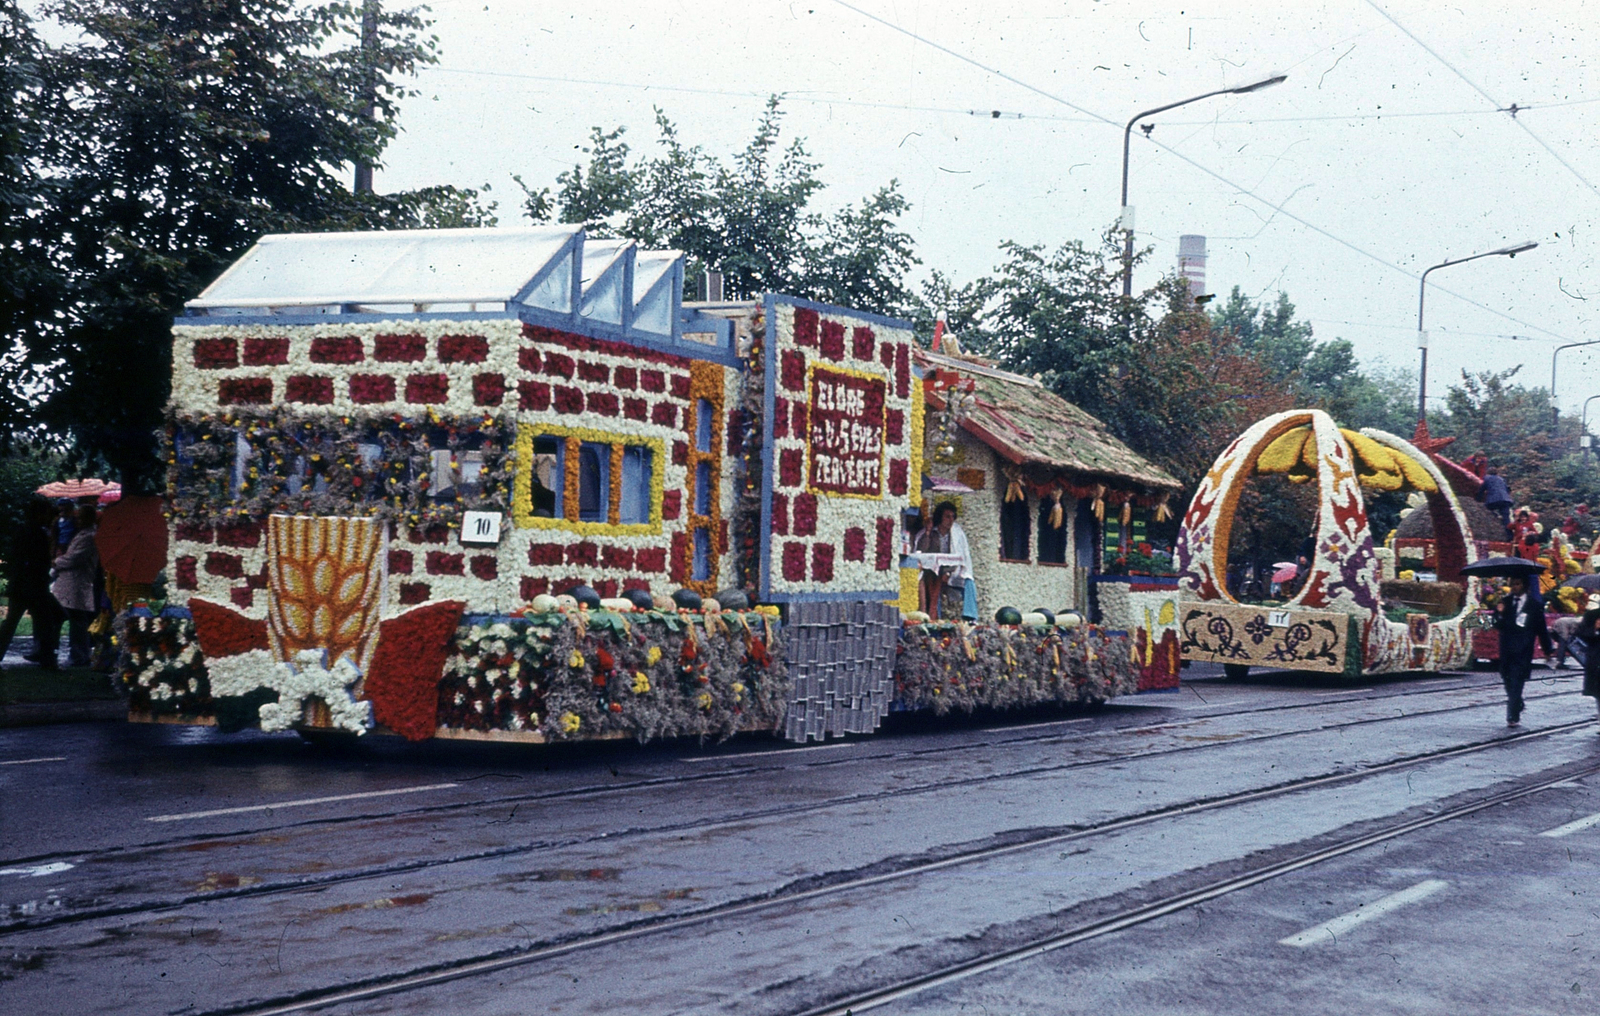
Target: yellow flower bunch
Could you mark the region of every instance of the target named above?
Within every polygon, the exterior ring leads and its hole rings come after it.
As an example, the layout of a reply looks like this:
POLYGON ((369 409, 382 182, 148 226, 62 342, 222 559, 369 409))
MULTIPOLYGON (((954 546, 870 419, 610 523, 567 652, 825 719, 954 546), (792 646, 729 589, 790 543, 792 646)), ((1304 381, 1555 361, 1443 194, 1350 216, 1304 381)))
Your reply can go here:
POLYGON ((642 672, 636 672, 633 679, 631 688, 633 693, 637 695, 646 694, 652 689, 648 678, 646 674, 642 672))
POLYGON ((647 654, 647 663, 652 666, 658 663, 662 657, 662 651, 659 646, 651 646, 647 654))
POLYGON ((571 712, 563 712, 559 719, 562 731, 568 734, 574 734, 578 732, 581 726, 581 720, 579 716, 571 712))
POLYGON ((572 669, 582 669, 585 664, 585 659, 581 652, 574 650, 571 654, 568 661, 569 665, 572 669))

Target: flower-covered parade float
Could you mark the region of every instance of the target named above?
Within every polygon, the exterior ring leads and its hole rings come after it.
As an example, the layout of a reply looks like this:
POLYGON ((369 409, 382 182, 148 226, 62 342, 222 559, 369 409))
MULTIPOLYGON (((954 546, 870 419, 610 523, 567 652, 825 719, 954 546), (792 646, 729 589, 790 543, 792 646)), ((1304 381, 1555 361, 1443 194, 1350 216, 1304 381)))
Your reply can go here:
POLYGON ((173 384, 165 428, 169 540, 165 601, 138 601, 117 622, 132 719, 249 728, 541 742, 606 737, 716 737, 762 729, 798 739, 874 730, 889 709, 1098 700, 1138 688, 1136 633, 1062 624, 995 626, 903 624, 905 525, 925 503, 926 381, 909 322, 778 295, 729 303, 683 303, 684 256, 560 227, 265 236, 186 308, 173 327, 173 384), (972 690, 1010 682, 1004 695, 972 690))
POLYGON ((1458 668, 1470 661, 1472 642, 1470 626, 1479 580, 1462 575, 1461 569, 1478 558, 1463 511, 1449 480, 1431 455, 1405 440, 1377 430, 1347 431, 1321 410, 1294 410, 1266 417, 1249 428, 1222 452, 1202 481, 1184 517, 1176 547, 1182 592, 1178 623, 1184 659, 1220 662, 1235 676, 1257 666, 1354 676, 1458 668), (1295 483, 1316 483, 1318 493, 1312 552, 1301 589, 1285 602, 1247 603, 1235 599, 1224 579, 1235 511, 1246 482, 1259 475, 1282 476, 1295 483), (1385 581, 1367 519, 1363 490, 1409 491, 1420 496, 1431 517, 1436 547, 1437 583, 1385 581))

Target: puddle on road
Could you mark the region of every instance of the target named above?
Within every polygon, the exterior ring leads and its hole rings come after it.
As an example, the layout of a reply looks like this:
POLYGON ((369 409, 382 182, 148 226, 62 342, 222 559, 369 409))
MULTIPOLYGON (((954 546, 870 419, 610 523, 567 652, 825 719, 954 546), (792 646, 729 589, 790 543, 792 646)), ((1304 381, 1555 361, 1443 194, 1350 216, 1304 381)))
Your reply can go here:
POLYGON ((529 881, 538 882, 605 881, 616 881, 620 876, 622 870, 618 868, 599 867, 587 869, 544 869, 527 872, 509 873, 498 877, 501 883, 529 881))
POLYGON ((696 889, 690 888, 668 890, 652 899, 630 903, 600 904, 582 907, 566 907, 562 913, 571 917, 602 916, 614 913, 658 913, 664 909, 662 901, 670 901, 691 898, 696 889))
POLYGON ((381 898, 367 902, 343 904, 311 911, 312 915, 320 916, 341 914, 364 910, 370 910, 422 905, 432 898, 433 893, 418 893, 399 896, 381 898))
POLYGON ((192 886, 194 892, 211 892, 229 889, 245 888, 259 883, 263 880, 257 876, 242 876, 232 873, 207 871, 204 880, 192 886))

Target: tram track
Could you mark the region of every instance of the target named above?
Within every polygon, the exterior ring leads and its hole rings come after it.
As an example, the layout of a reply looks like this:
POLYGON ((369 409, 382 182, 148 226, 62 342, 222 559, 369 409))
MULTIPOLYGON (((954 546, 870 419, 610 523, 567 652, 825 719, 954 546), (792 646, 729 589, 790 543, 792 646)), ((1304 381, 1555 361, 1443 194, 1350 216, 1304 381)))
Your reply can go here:
MULTIPOLYGON (((1490 682, 1470 682, 1343 699, 1327 697, 1314 701, 1197 713, 1158 724, 1136 723, 1086 731, 1053 731, 956 744, 852 754, 835 758, 795 758, 782 747, 741 757, 756 760, 724 770, 682 773, 599 784, 585 784, 561 789, 280 822, 227 831, 211 831, 135 842, 99 850, 59 850, 0 859, 0 867, 176 848, 234 838, 243 839, 301 829, 338 826, 428 815, 458 814, 478 809, 583 799, 669 787, 716 783, 789 768, 819 768, 868 762, 882 763, 987 749, 1073 741, 1179 727, 1213 719, 1316 709, 1347 703, 1435 695, 1493 687, 1490 682), (773 764, 760 764, 759 755, 772 755, 773 764)), ((1253 740, 1281 738, 1327 729, 1486 707, 1483 702, 1407 713, 1400 717, 1383 717, 1276 732, 1253 740)), ((1023 775, 1153 757, 1206 746, 1198 745, 1015 771, 1023 775)), ((918 785, 886 792, 887 796, 922 792, 930 788, 918 785)), ((1578 693, 1554 692, 1542 695, 1526 694, 1528 702, 1578 693)), ((1559 673, 1532 679, 1529 686, 1572 676, 1559 673)), ((823 807, 864 798, 850 797, 821 802, 808 808, 823 807)), ((729 821, 762 817, 768 812, 734 815, 729 821)), ((874 743, 867 741, 840 741, 840 745, 874 743)), ((1073 723, 1077 718, 1067 718, 1049 725, 1073 723)), ((1006 728, 989 728, 1002 735, 1006 728)), ((715 755, 700 757, 713 762, 715 755)))
MULTIPOLYGON (((457 980, 482 976, 619 944, 805 904, 924 875, 1113 834, 1148 825, 1233 808, 1475 754, 1588 727, 1593 721, 1584 720, 1419 754, 1347 772, 1320 775, 1131 815, 1087 826, 1060 828, 997 844, 993 843, 862 875, 770 892, 669 917, 642 919, 599 932, 477 956, 277 998, 209 1009, 195 1016, 283 1016, 425 989, 457 980)), ((1599 765, 1549 779, 1353 837, 1198 889, 1175 894, 1072 929, 944 968, 808 1012, 806 1016, 836 1016, 881 1005, 910 994, 1117 931, 1336 857, 1599 772, 1599 765)))
MULTIPOLYGON (((470 863, 667 833, 705 830, 752 821, 791 816, 956 788, 1056 773, 1113 766, 1231 746, 1254 744, 1448 713, 1496 707, 1497 703, 1469 703, 1450 707, 1332 723, 1045 766, 1038 766, 835 797, 802 805, 749 809, 719 817, 638 826, 575 837, 530 841, 482 850, 357 867, 332 873, 200 891, 160 899, 89 907, 64 912, 0 919, 0 937, 91 920, 155 913, 189 905, 292 893, 470 863)), ((656 781, 640 781, 626 787, 606 787, 396 810, 385 814, 310 821, 175 841, 154 846, 120 847, 98 852, 66 852, 25 862, 70 858, 80 867, 130 854, 150 865, 150 854, 184 851, 198 841, 209 845, 234 840, 243 846, 265 835, 308 826, 338 826, 528 803, 606 795, 661 785, 656 781)), ((1280 792, 1381 772, 1390 767, 1421 764, 1460 753, 1481 751, 1590 724, 1587 719, 1574 724, 1524 731, 1344 772, 1311 777, 1280 792)), ((898 757, 858 755, 845 759, 805 763, 831 765, 898 757)), ((1573 691, 1527 697, 1530 702, 1576 695, 1573 691)), ((748 776, 763 769, 744 768, 731 775, 748 776)), ((1155 729, 1137 726, 1121 732, 1155 729)), ((1070 738, 1051 734, 1045 740, 1070 738)))

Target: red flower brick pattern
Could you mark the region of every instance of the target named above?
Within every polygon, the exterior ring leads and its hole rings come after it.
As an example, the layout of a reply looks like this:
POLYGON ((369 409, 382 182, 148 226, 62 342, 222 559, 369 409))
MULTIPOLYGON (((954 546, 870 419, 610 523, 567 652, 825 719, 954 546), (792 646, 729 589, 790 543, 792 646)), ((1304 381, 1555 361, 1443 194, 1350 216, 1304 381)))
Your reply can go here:
POLYGON ((621 570, 632 570, 634 566, 635 554, 634 548, 611 545, 606 545, 602 550, 602 562, 605 567, 621 570))
POLYGON ((845 344, 844 325, 838 322, 830 321, 822 321, 819 347, 821 355, 829 360, 840 361, 844 358, 845 344))
POLYGON ((407 575, 413 573, 414 559, 412 552, 407 550, 389 550, 388 555, 388 569, 392 574, 407 575))
POLYGON ((557 384, 553 389, 552 406, 556 412, 566 414, 582 414, 584 405, 582 389, 557 384))
POLYGON ((576 366, 578 376, 580 380, 601 384, 608 384, 610 380, 610 367, 604 364, 585 361, 579 361, 576 366))
POLYGON ((522 347, 518 353, 518 363, 523 370, 533 373, 538 373, 541 369, 540 353, 537 349, 530 347, 522 347))
POLYGON ((426 602, 431 596, 431 586, 427 583, 415 582, 401 584, 398 597, 400 605, 416 605, 426 602))
POLYGON ((219 382, 219 402, 223 404, 269 404, 272 400, 272 382, 270 378, 225 378, 219 382))
POLYGON ((812 581, 820 583, 830 582, 834 579, 835 548, 832 544, 821 542, 812 544, 812 564, 811 573, 812 581))
POLYGON ((886 410, 885 419, 885 443, 891 445, 898 445, 904 442, 904 425, 905 419, 902 411, 894 409, 886 410))
POLYGON ((794 536, 815 536, 818 514, 818 498, 814 495, 807 492, 795 496, 793 503, 792 521, 794 536))
POLYGON ((193 360, 196 367, 202 369, 217 369, 235 367, 238 363, 238 352, 236 339, 231 338, 196 339, 193 348, 193 360))
POLYGON ((619 414, 620 406, 618 396, 611 392, 590 392, 586 399, 588 410, 592 413, 607 417, 615 417, 619 414))
POLYGON ((789 498, 785 495, 774 492, 772 499, 771 522, 771 532, 775 535, 789 535, 789 498))
POLYGON ((214 541, 214 529, 209 525, 185 521, 178 521, 175 526, 175 539, 195 542, 210 543, 214 541))
POLYGON ((686 442, 682 441, 674 441, 672 449, 672 460, 675 465, 686 465, 688 461, 688 447, 686 442))
POLYGON ((651 420, 655 424, 671 428, 677 427, 677 420, 678 408, 675 404, 668 402, 659 402, 652 407, 651 420))
POLYGON ((870 361, 874 356, 875 335, 871 327, 854 327, 852 331, 852 355, 857 359, 870 361))
POLYGON ((682 501, 682 491, 675 489, 663 492, 662 515, 664 520, 676 520, 680 517, 682 501))
POLYGON ((662 371, 653 369, 642 369, 639 374, 639 386, 645 391, 651 393, 662 393, 666 391, 666 380, 665 375, 662 371))
POLYGON ((332 377, 308 375, 294 375, 287 379, 285 389, 285 400, 294 403, 321 405, 331 404, 335 396, 332 377))
POLYGON ((365 358, 361 339, 353 336, 322 336, 312 339, 309 356, 312 362, 330 364, 350 364, 360 362, 365 358))
POLYGON ((443 551, 428 551, 425 560, 425 571, 431 575, 447 575, 460 576, 464 574, 464 555, 459 553, 450 553, 443 551))
POLYGON ((898 496, 906 495, 908 484, 908 460, 897 458, 890 461, 889 480, 889 487, 892 494, 898 496))
POLYGON ((239 555, 226 553, 211 552, 206 555, 205 570, 209 574, 232 579, 238 579, 244 576, 242 559, 239 555))
POLYGON ((895 528, 895 520, 888 517, 881 517, 876 520, 875 568, 879 571, 888 571, 894 563, 893 544, 895 528))
POLYGON ((530 565, 543 565, 547 566, 563 564, 565 545, 557 543, 534 543, 528 547, 528 558, 530 565))
POLYGON ((779 483, 786 487, 798 487, 802 480, 802 472, 803 454, 801 449, 793 448, 780 450, 779 459, 779 483))
POLYGON ((691 378, 687 375, 672 375, 670 387, 672 395, 678 398, 688 398, 691 387, 691 378))
POLYGON ((898 344, 896 355, 896 393, 898 398, 908 398, 911 376, 909 349, 905 343, 898 344))
POLYGON ((719 554, 727 554, 729 550, 729 521, 725 518, 718 520, 718 527, 715 541, 716 549, 719 554))
POLYGON ((658 547, 638 549, 635 556, 635 566, 638 571, 648 573, 660 573, 666 570, 666 549, 658 547))
POLYGON ((566 560, 568 564, 593 567, 599 563, 599 545, 591 541, 583 541, 567 547, 566 560))
POLYGON ((268 366, 283 365, 288 362, 290 339, 281 337, 246 337, 243 344, 242 363, 246 366, 268 366))
POLYGON ((492 581, 498 579, 497 559, 491 555, 474 555, 469 561, 469 570, 474 577, 484 581, 492 581))
POLYGON ((232 602, 241 608, 246 609, 250 608, 253 604, 255 590, 247 586, 231 589, 230 596, 232 602))
POLYGON ((437 358, 440 363, 482 363, 487 359, 489 348, 487 337, 475 335, 444 335, 439 338, 437 346, 437 358))
POLYGON ((893 343, 882 343, 879 348, 880 359, 883 366, 892 370, 894 367, 896 354, 897 344, 893 343))
POLYGON ((483 406, 500 406, 503 402, 506 390, 506 382, 503 375, 496 373, 482 373, 473 376, 474 405, 483 406))
POLYGON ((349 380, 349 389, 351 401, 357 404, 367 404, 394 401, 396 392, 396 380, 390 375, 367 374, 369 375, 352 375, 349 380))
POLYGON ((415 374, 407 377, 405 389, 405 401, 412 404, 444 403, 448 396, 448 377, 443 374, 415 374))
POLYGON ((548 592, 549 588, 549 578, 525 576, 521 580, 519 592, 523 602, 530 601, 535 597, 548 592))
POLYGON ((795 392, 803 392, 805 387, 805 354, 798 350, 783 350, 780 359, 780 384, 784 389, 795 392))
POLYGON ((415 527, 408 530, 408 540, 414 544, 443 544, 447 542, 449 532, 448 527, 442 524, 415 527))
POLYGON ((668 565, 669 569, 669 578, 675 583, 681 584, 686 581, 690 547, 688 533, 679 530, 672 535, 668 565))
POLYGON ((549 409, 551 404, 551 389, 549 384, 544 382, 523 380, 518 382, 519 408, 524 410, 545 411, 549 409))
POLYGON ((644 399, 635 397, 623 397, 622 402, 622 411, 624 418, 641 422, 647 421, 649 414, 648 405, 644 399))
POLYGON ((798 541, 786 541, 783 546, 782 553, 782 573, 785 580, 791 582, 797 582, 804 581, 806 576, 806 545, 798 541))
POLYGON ((575 366, 574 360, 568 355, 546 351, 544 355, 544 370, 546 374, 569 379, 573 377, 575 366))
POLYGON ((248 520, 241 521, 218 525, 216 531, 216 542, 225 546, 248 548, 260 546, 263 530, 261 524, 248 520))
POLYGON ((843 555, 846 561, 860 562, 864 560, 866 545, 866 535, 864 530, 858 527, 848 527, 844 533, 843 546, 843 555))
POLYGON ((775 398, 773 419, 772 438, 777 439, 786 438, 789 434, 789 401, 783 398, 775 398))
POLYGON ((178 557, 175 561, 175 581, 178 588, 184 590, 193 590, 198 587, 197 560, 194 556, 185 555, 178 557))
POLYGON ((425 359, 427 350, 426 340, 420 335, 379 334, 374 338, 374 359, 380 362, 419 362, 425 359))
POLYGON ((619 390, 636 390, 638 381, 638 370, 633 367, 620 365, 614 368, 612 384, 619 390))
POLYGON ((793 423, 792 430, 796 437, 806 438, 808 433, 809 408, 805 402, 797 401, 793 404, 793 423))
POLYGON ((819 314, 813 309, 796 307, 794 311, 794 340, 796 345, 804 347, 813 347, 817 345, 818 336, 819 314))

